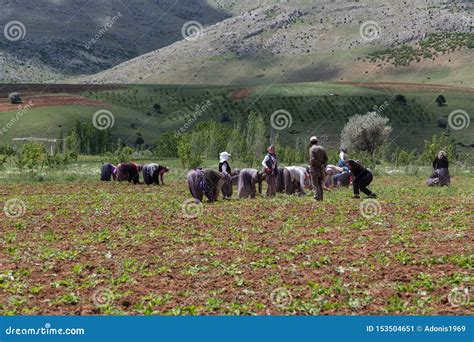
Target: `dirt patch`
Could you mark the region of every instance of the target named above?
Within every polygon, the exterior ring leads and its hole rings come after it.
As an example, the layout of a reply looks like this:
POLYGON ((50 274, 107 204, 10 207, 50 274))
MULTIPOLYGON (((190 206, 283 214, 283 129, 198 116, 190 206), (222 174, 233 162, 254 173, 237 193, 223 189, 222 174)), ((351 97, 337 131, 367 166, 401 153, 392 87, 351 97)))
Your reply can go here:
POLYGON ((242 89, 236 90, 231 93, 231 96, 232 100, 237 101, 241 101, 245 99, 251 95, 253 93, 254 89, 252 88, 245 88, 247 89, 242 89))
POLYGON ((48 95, 46 96, 33 96, 23 97, 23 103, 19 105, 17 104, 12 104, 8 102, 0 102, 0 112, 7 112, 19 110, 27 106, 30 108, 48 107, 57 106, 79 105, 82 106, 98 106, 106 108, 110 108, 112 106, 109 104, 101 101, 88 98, 80 96, 62 96, 48 95))
POLYGON ((463 92, 474 93, 474 88, 461 87, 457 86, 452 86, 432 84, 409 83, 387 82, 350 82, 340 81, 336 83, 376 89, 390 90, 403 91, 432 91, 436 92, 447 91, 456 91, 463 92))
POLYGON ((94 91, 117 90, 126 87, 122 85, 91 85, 69 84, 0 84, 0 99, 7 99, 9 93, 16 92, 20 92, 24 96, 44 95, 48 94, 67 93, 72 94, 76 93, 80 93, 90 91, 94 91))

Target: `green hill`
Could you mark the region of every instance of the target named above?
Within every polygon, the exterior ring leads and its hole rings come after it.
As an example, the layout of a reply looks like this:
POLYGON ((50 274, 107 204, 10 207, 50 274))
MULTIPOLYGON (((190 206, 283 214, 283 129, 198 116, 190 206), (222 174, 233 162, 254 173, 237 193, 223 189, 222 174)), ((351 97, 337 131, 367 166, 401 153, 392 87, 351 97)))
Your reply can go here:
MULTIPOLYGON (((364 84, 360 86, 334 83, 303 83, 298 84, 279 84, 249 88, 205 86, 145 85, 130 85, 115 89, 80 91, 80 95, 97 103, 93 105, 69 105, 32 108, 25 111, 6 133, 0 136, 0 143, 9 143, 13 137, 28 136, 55 138, 59 136, 60 130, 67 131, 78 120, 90 123, 95 112, 104 108, 113 113, 115 124, 110 130, 112 136, 133 145, 137 134, 141 134, 147 143, 151 145, 165 131, 176 131, 186 123, 191 122, 189 130, 199 122, 214 120, 230 125, 244 123, 251 110, 261 113, 268 124, 268 135, 273 128, 270 123, 271 114, 281 109, 291 114, 291 126, 278 132, 282 143, 291 147, 305 142, 309 136, 315 134, 321 137, 324 145, 338 148, 341 129, 350 116, 376 110, 390 119, 393 130, 391 137, 394 143, 406 149, 423 148, 423 141, 447 130, 437 122, 442 118, 446 121, 449 114, 456 109, 473 113, 472 89, 411 85, 408 91, 399 91, 404 85, 390 84, 364 84), (441 107, 434 101, 441 92, 447 100, 447 105, 441 107), (403 95, 407 103, 397 101, 396 95, 403 95)), ((450 135, 464 145, 473 145, 473 124, 462 130, 451 130, 450 135)), ((0 112, 0 127, 4 127, 17 115, 18 111, 0 112)))

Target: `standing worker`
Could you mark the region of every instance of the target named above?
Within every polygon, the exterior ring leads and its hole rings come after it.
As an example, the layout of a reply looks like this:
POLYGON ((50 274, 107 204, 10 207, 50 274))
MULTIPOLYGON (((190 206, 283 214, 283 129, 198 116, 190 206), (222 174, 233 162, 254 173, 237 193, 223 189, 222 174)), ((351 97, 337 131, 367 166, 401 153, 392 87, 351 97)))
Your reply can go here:
POLYGON ((276 195, 276 184, 278 173, 278 166, 277 159, 274 146, 270 146, 267 150, 267 154, 262 162, 262 166, 264 167, 264 171, 266 175, 266 181, 268 186, 266 195, 269 197, 272 197, 276 195))
POLYGON ((310 139, 309 161, 310 167, 310 171, 314 196, 317 201, 323 201, 323 184, 325 177, 325 171, 328 161, 328 157, 326 151, 322 146, 318 145, 318 140, 316 136, 312 136, 310 139))

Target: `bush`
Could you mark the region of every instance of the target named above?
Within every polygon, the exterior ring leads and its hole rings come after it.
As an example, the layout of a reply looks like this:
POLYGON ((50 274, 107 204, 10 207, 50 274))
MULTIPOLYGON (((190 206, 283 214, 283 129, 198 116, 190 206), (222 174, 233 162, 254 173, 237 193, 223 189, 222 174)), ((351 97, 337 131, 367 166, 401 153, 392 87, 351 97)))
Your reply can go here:
POLYGON ((202 163, 202 154, 196 151, 193 151, 193 145, 191 142, 192 134, 185 134, 187 135, 182 135, 178 145, 178 154, 182 164, 184 168, 193 169, 199 167, 202 163))
POLYGON ((179 137, 172 132, 167 132, 162 134, 161 134, 154 144, 153 151, 157 157, 162 158, 174 158, 178 157, 178 147, 179 137))
POLYGON ((361 151, 368 152, 371 156, 375 155, 376 150, 384 144, 392 130, 392 128, 387 125, 389 119, 381 116, 375 112, 370 112, 364 115, 358 115, 352 116, 344 127, 341 133, 341 145, 355 151, 361 151))
POLYGON ((16 158, 14 159, 15 163, 20 170, 26 168, 32 171, 36 169, 41 166, 42 168, 47 157, 43 146, 35 142, 26 142, 22 147, 16 158))
POLYGON ((409 152, 401 148, 397 148, 394 154, 393 160, 397 167, 398 166, 406 166, 411 164, 416 160, 416 156, 415 151, 409 152))
POLYGON ((402 104, 406 104, 407 102, 406 98, 403 95, 399 94, 400 95, 396 95, 395 100, 397 102, 402 104))
POLYGON ((439 95, 436 99, 435 102, 439 105, 437 106, 441 106, 445 105, 446 101, 446 99, 443 95, 439 95))
POLYGON ((444 134, 434 135, 430 141, 425 141, 424 152, 420 155, 420 159, 422 162, 431 163, 438 154, 438 152, 442 150, 446 152, 449 158, 455 159, 457 158, 457 154, 455 142, 451 140, 448 136, 444 134))

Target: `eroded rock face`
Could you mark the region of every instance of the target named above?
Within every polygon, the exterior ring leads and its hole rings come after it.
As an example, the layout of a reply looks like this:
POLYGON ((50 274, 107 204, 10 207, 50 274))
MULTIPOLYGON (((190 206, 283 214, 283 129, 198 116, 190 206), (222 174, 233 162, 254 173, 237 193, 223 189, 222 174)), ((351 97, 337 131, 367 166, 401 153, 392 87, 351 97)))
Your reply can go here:
MULTIPOLYGON (((390 47, 406 44, 410 44, 426 37, 429 33, 441 31, 453 31, 469 32, 472 17, 466 9, 468 4, 448 6, 431 2, 429 6, 421 1, 416 1, 407 6, 400 2, 363 4, 345 3, 332 3, 321 5, 296 5, 288 3, 257 8, 204 29, 200 39, 190 42, 184 40, 119 65, 115 68, 85 79, 84 82, 138 82, 151 83, 162 80, 167 81, 175 79, 185 83, 193 83, 192 75, 200 69, 205 70, 208 65, 213 65, 208 69, 217 71, 230 63, 244 66, 249 60, 259 60, 271 63, 276 58, 285 58, 322 55, 332 53, 336 56, 347 55, 350 50, 366 48, 371 45, 390 47), (376 22, 377 40, 367 42, 361 39, 359 28, 365 22, 376 22)), ((297 73, 299 65, 294 65, 290 71, 297 73)), ((265 70, 261 70, 260 77, 265 77, 265 70)))
MULTIPOLYGON (((169 19, 175 24, 157 31, 152 30, 152 37, 142 39, 153 41, 171 35, 176 38, 160 45, 160 49, 140 55, 147 50, 136 46, 134 42, 122 42, 126 37, 123 32, 125 21, 134 19, 124 16, 115 23, 116 27, 102 36, 99 43, 88 49, 81 49, 81 40, 60 41, 55 45, 48 48, 48 58, 57 61, 53 68, 37 67, 44 74, 51 74, 59 64, 67 61, 67 75, 99 73, 79 79, 82 83, 207 83, 209 77, 222 78, 220 83, 234 82, 235 78, 225 75, 209 76, 209 73, 228 73, 225 66, 232 64, 231 73, 245 79, 258 76, 265 80, 267 70, 244 70, 247 63, 257 60, 271 68, 278 69, 279 59, 294 59, 306 56, 316 64, 323 63, 321 70, 333 70, 326 63, 346 57, 349 63, 354 50, 359 51, 371 46, 390 47, 413 43, 424 38, 430 33, 442 31, 469 32, 474 15, 468 9, 474 7, 470 1, 459 1, 447 4, 440 0, 427 1, 413 0, 407 5, 400 1, 342 2, 319 2, 297 1, 286 2, 260 1, 250 3, 221 0, 218 7, 213 1, 207 1, 227 14, 215 21, 198 19, 204 28, 199 39, 187 41, 181 35, 182 18, 172 13, 169 19), (367 22, 376 23, 377 39, 368 41, 361 38, 360 27, 367 22), (109 37, 121 42, 119 47, 105 43, 109 37)), ((291 73, 297 78, 303 73, 304 67, 297 63, 277 71, 281 73, 291 73)), ((22 69, 15 69, 15 75, 24 81, 33 74, 22 74, 22 69)), ((190 13, 199 13, 194 7, 199 1, 190 1, 187 5, 190 13)), ((28 41, 22 42, 25 46, 24 50, 35 52, 35 47, 28 41)), ((21 54, 30 63, 28 52, 21 54)), ((334 78, 339 73, 334 66, 334 78)), ((354 54, 352 60, 361 55, 354 54)), ((320 70, 317 74, 328 74, 320 70)))

